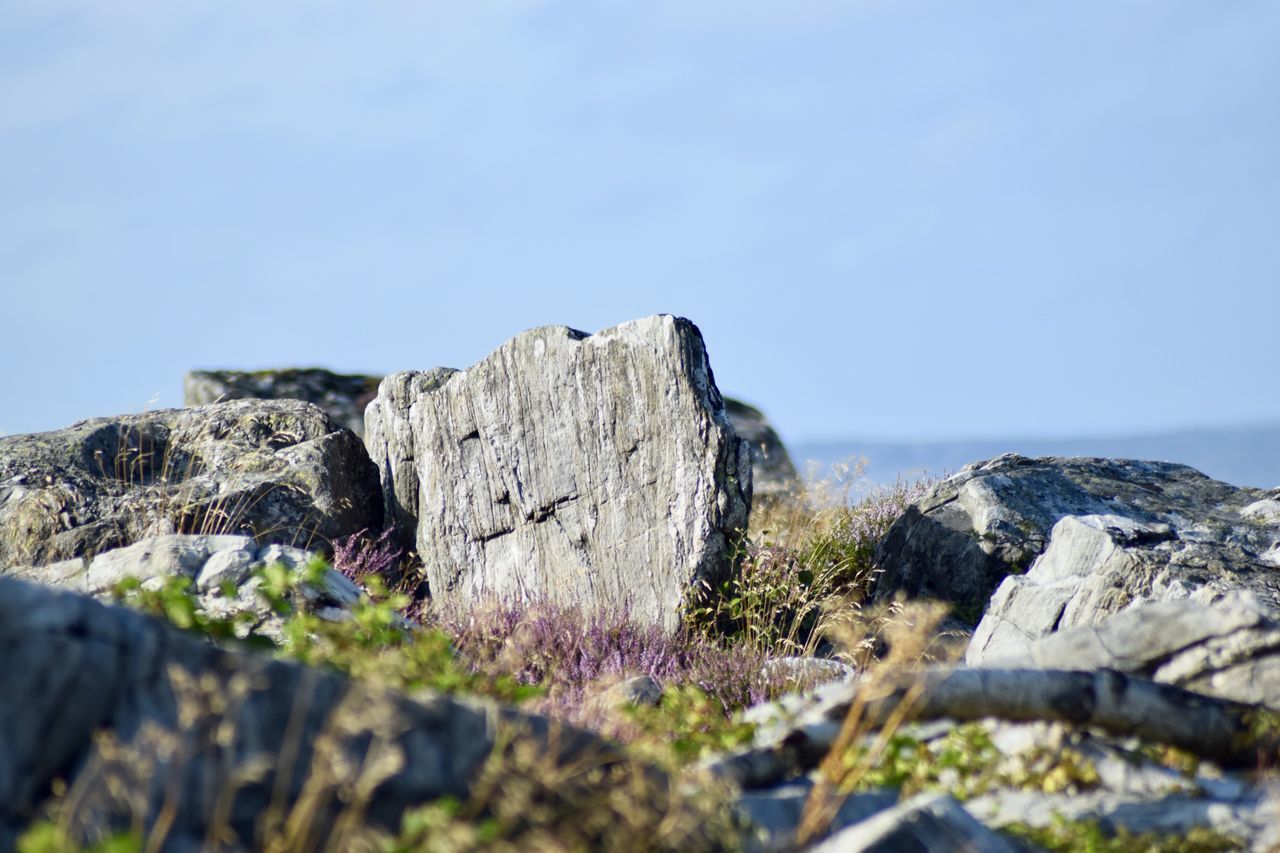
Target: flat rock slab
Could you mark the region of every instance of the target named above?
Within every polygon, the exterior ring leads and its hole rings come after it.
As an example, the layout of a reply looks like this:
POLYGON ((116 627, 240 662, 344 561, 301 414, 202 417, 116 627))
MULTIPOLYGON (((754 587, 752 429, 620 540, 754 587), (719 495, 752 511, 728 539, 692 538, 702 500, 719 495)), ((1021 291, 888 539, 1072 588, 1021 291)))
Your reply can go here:
POLYGON ((216 832, 233 849, 251 849, 272 835, 271 823, 296 813, 308 819, 298 849, 320 849, 341 812, 361 807, 373 825, 395 831, 405 810, 444 795, 465 799, 478 772, 501 738, 532 746, 554 767, 569 761, 607 761, 614 752, 598 737, 539 717, 489 704, 424 693, 413 699, 292 663, 225 650, 138 613, 68 593, 0 577, 0 817, 0 841, 28 822, 56 776, 71 782, 68 822, 83 837, 140 825, 162 849, 204 849, 216 832))
POLYGON ((902 851, 981 851, 985 853, 1019 853, 1020 847, 985 827, 950 796, 925 793, 915 797, 834 834, 822 842, 806 849, 816 853, 898 853, 902 851))
POLYGON ((986 631, 987 618, 971 642, 965 659, 969 664, 993 667, 1112 669, 1226 699, 1267 706, 1280 712, 1280 622, 1250 594, 1237 591, 1209 605, 1195 598, 1151 603, 1117 613, 1095 625, 1083 625, 1030 640, 1005 630, 986 631))
POLYGON ((204 370, 190 371, 184 378, 184 405, 197 406, 238 399, 297 399, 315 404, 328 414, 340 425, 362 436, 364 427, 364 409, 376 394, 380 376, 341 374, 318 368, 282 368, 254 371, 204 370))
POLYGON ((386 502, 400 530, 408 532, 422 560, 432 597, 464 604, 484 596, 544 600, 591 609, 626 610, 639 621, 676 628, 688 592, 702 584, 714 584, 727 574, 731 537, 746 524, 751 498, 751 452, 729 425, 698 328, 686 320, 659 315, 589 335, 559 325, 524 332, 469 369, 398 373, 387 377, 366 413, 366 442, 381 473, 386 502))
POLYGON ((0 566, 32 566, 94 554, 167 533, 253 535, 259 542, 325 549, 331 539, 367 529, 381 529, 382 507, 377 471, 359 439, 311 404, 290 400, 241 400, 194 408, 88 420, 55 432, 0 437, 0 566))
POLYGON ((1189 467, 1167 463, 1085 458, 1027 458, 1011 454, 969 466, 935 486, 893 525, 877 548, 876 560, 881 570, 874 595, 882 600, 900 593, 954 602, 960 619, 974 625, 983 612, 998 613, 1029 637, 1077 624, 1088 624, 1137 602, 1190 596, 1198 590, 1208 599, 1239 588, 1252 590, 1267 607, 1280 607, 1280 523, 1274 513, 1280 492, 1240 488, 1211 479, 1189 467), (1005 582, 989 609, 987 599, 1005 582))

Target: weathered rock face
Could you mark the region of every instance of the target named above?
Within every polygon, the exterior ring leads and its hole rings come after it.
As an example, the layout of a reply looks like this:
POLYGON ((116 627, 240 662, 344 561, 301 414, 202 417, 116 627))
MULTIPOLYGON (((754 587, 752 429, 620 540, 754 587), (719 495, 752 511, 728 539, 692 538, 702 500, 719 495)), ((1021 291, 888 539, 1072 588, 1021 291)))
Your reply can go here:
POLYGON ((750 450, 753 471, 752 476, 753 501, 780 499, 794 496, 798 485, 798 475, 784 444, 763 413, 755 407, 731 398, 725 397, 724 402, 725 411, 736 434, 747 443, 750 450))
POLYGON ((191 371, 184 377, 184 405, 197 406, 238 399, 298 399, 315 404, 342 426, 362 436, 364 428, 364 409, 376 394, 380 376, 338 374, 324 369, 310 368, 306 369, 277 369, 254 371, 191 371))
POLYGON ((1249 593, 1235 592, 1211 604, 1192 598, 1143 604, 1111 616, 1094 625, 1083 625, 1034 639, 1002 630, 988 631, 986 618, 967 650, 966 663, 990 667, 1056 669, 1110 669, 1226 699, 1280 709, 1280 622, 1249 593))
POLYGON ((714 582, 726 572, 730 539, 746 523, 751 495, 750 449, 730 429, 698 329, 686 320, 660 315, 589 335, 564 327, 544 327, 521 334, 466 371, 407 372, 387 376, 366 413, 366 442, 381 472, 386 503, 400 529, 412 533, 434 597, 464 601, 486 594, 547 600, 589 608, 628 608, 634 618, 675 628, 686 593, 699 582, 714 582))
POLYGON ((297 807, 306 808, 299 849, 319 848, 343 810, 363 809, 373 825, 395 829, 404 810, 443 795, 464 798, 503 728, 541 750, 552 767, 563 761, 607 759, 608 749, 597 737, 534 716, 488 704, 425 694, 415 700, 291 663, 224 650, 135 612, 104 606, 88 598, 7 579, 0 581, 0 813, 0 839, 14 836, 56 775, 68 778, 76 789, 67 819, 80 832, 140 825, 163 849, 202 850, 215 831, 234 849, 248 849, 284 828, 279 824, 297 807), (94 738, 99 728, 115 737, 114 747, 94 738))
MULTIPOLYGON (((145 587, 159 586, 172 577, 189 577, 200 608, 208 617, 238 620, 242 638, 252 632, 278 641, 281 637, 282 619, 259 592, 262 582, 258 570, 277 562, 291 569, 303 567, 312 556, 304 550, 276 544, 261 546, 248 536, 168 534, 95 555, 33 567, 0 567, 0 575, 109 599, 115 586, 126 579, 138 580, 145 587)), ((346 577, 330 568, 319 574, 317 583, 300 586, 296 605, 323 618, 344 619, 348 608, 360 599, 362 591, 346 577)))
POLYGON ((376 471, 357 435, 338 427, 315 406, 299 401, 244 400, 188 409, 88 420, 56 432, 0 437, 0 566, 36 565, 98 553, 167 532, 253 535, 258 541, 324 548, 330 539, 382 525, 382 506, 376 471))
POLYGON ((1213 480, 1188 467, 1167 463, 1081 458, 1025 458, 1012 454, 969 466, 934 487, 892 527, 876 551, 882 572, 875 591, 879 599, 899 592, 957 602, 958 614, 974 623, 998 584, 1005 582, 988 611, 1032 638, 1063 627, 1092 623, 1135 602, 1183 597, 1194 593, 1210 599, 1236 587, 1254 591, 1267 607, 1280 606, 1280 492, 1239 488, 1213 480))

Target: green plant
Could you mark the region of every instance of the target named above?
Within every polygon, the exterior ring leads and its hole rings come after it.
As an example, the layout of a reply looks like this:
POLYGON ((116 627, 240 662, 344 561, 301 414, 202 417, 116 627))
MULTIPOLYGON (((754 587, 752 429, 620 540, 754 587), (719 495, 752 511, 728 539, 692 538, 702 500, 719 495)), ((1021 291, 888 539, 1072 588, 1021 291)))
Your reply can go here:
POLYGON ((627 715, 639 731, 630 741, 636 750, 666 766, 678 767, 687 765, 713 752, 727 751, 749 744, 755 733, 755 725, 736 720, 726 714, 722 704, 696 686, 686 685, 666 691, 657 707, 634 707, 627 709, 627 715))
POLYGON ((1002 828, 1003 832, 1028 841, 1052 853, 1152 853, 1217 853, 1249 849, 1242 840, 1206 827, 1193 827, 1183 833, 1132 833, 1120 826, 1114 833, 1107 833, 1097 821, 1068 821, 1056 815, 1047 826, 1035 827, 1025 824, 1011 824, 1002 828))

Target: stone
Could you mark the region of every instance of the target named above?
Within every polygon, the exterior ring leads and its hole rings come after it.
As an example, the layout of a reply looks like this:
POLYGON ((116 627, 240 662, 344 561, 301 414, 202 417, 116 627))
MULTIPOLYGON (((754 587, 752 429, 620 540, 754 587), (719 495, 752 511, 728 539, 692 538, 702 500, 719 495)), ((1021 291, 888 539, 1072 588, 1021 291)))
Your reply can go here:
POLYGON ((341 374, 318 368, 286 368, 251 371, 203 370, 190 371, 184 378, 184 406, 197 406, 238 399, 297 399, 315 404, 343 427, 361 436, 364 428, 364 409, 376 394, 381 376, 341 374))
MULTIPOLYGON (((112 601, 115 587, 126 579, 136 580, 145 588, 156 588, 172 577, 192 578, 198 609, 211 618, 240 619, 239 632, 242 637, 251 632, 278 641, 282 638, 283 619, 258 592, 260 584, 254 573, 268 565, 279 563, 289 568, 303 567, 315 556, 303 550, 275 544, 260 547, 251 537, 168 534, 88 557, 39 566, 0 568, 0 576, 56 587, 112 601)), ((364 594, 352 581, 332 568, 328 568, 303 582, 293 594, 294 606, 325 618, 342 619, 364 594)), ((408 631, 407 619, 401 625, 408 631)))
POLYGON ((597 722, 606 726, 608 721, 632 707, 656 708, 661 702, 663 694, 661 685, 649 675, 636 675, 622 680, 602 688, 584 698, 578 720, 597 722))
MULTIPOLYGON (((813 780, 808 777, 770 789, 742 791, 736 798, 733 808, 754 827, 747 850, 762 851, 789 851, 795 849, 795 836, 800 824, 805 804, 814 786, 813 780)), ((898 801, 898 792, 894 790, 878 790, 851 794, 841 800, 828 831, 835 832, 895 806, 898 801)))
POLYGON ((366 412, 366 442, 380 470, 388 513, 421 558, 432 598, 463 605, 487 596, 628 612, 637 621, 676 630, 691 592, 716 585, 728 575, 731 541, 746 524, 752 495, 750 449, 730 428, 699 331, 687 320, 658 315, 590 335, 558 325, 523 332, 470 369, 398 373, 387 377, 366 412))
POLYGON ((797 499, 799 488, 799 477, 785 445, 762 411, 755 407, 732 398, 724 397, 725 411, 736 434, 748 444, 751 456, 752 467, 753 503, 793 500, 797 499))
POLYGON ((769 683, 805 685, 809 687, 833 681, 843 681, 852 679, 856 674, 856 670, 848 664, 836 659, 807 656, 770 657, 762 667, 762 677, 769 683))
POLYGON ((986 853, 1018 853, 1022 849, 1006 838, 988 829, 948 795, 923 793, 854 825, 839 831, 823 841, 808 848, 811 853, 898 853, 902 851, 982 851, 986 853))
POLYGON ((259 542, 324 549, 333 538, 381 527, 383 514, 378 475, 359 438, 310 404, 291 400, 244 400, 186 409, 87 420, 56 432, 0 437, 0 566, 38 565, 95 554, 165 533, 253 535, 259 542))
POLYGON ((957 616, 972 626, 986 609, 1033 637, 1061 627, 1092 622, 1140 601, 1201 595, 1206 601, 1237 588, 1252 589, 1268 607, 1280 606, 1280 524, 1266 520, 1265 503, 1280 493, 1232 486, 1209 478, 1189 467, 1169 463, 1087 458, 1027 458, 1012 454, 970 465, 936 485, 893 524, 877 548, 876 598, 882 600, 902 594, 954 602, 957 616), (988 610, 987 601, 1003 581, 1005 585, 988 610))
POLYGON ((1002 631, 976 633, 965 656, 969 665, 999 668, 1030 667, 1046 669, 1110 669, 1226 699, 1267 706, 1280 712, 1280 621, 1251 594, 1238 590, 1211 604, 1192 598, 1149 603, 1121 611, 1096 624, 1081 625, 1031 640, 1002 631))
POLYGON ((1172 795, 1141 798, 1105 790, 1086 791, 1067 794, 1052 794, 1031 790, 999 789, 966 802, 966 807, 973 816, 988 826, 997 829, 1014 823, 1038 828, 1049 826, 1055 820, 1095 822, 1104 834, 1113 835, 1121 828, 1132 834, 1155 833, 1166 835, 1183 835, 1195 828, 1207 828, 1241 840, 1260 837, 1270 821, 1257 794, 1237 802, 1226 802, 1204 797, 1172 795))
POLYGON ((305 848, 319 847, 344 809, 361 808, 371 824, 394 832, 405 810, 444 795, 466 800, 473 781, 499 741, 530 745, 553 768, 576 762, 608 763, 617 753, 597 736, 541 717, 488 703, 423 692, 413 698, 296 664, 219 648, 147 616, 69 593, 0 577, 0 767, 0 841, 28 820, 56 776, 66 778, 73 790, 64 819, 82 837, 141 824, 163 849, 200 849, 213 831, 231 832, 231 847, 247 850, 271 828, 265 824, 302 806, 307 815, 305 848))

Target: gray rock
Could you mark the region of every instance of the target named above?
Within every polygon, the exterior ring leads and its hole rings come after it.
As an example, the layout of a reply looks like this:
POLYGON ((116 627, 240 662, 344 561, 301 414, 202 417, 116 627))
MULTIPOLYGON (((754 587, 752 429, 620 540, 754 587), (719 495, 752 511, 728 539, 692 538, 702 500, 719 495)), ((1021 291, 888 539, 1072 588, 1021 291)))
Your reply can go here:
POLYGON ((1227 699, 1265 705, 1280 711, 1280 621, 1251 594, 1237 591, 1211 604, 1192 598, 1145 604, 1116 614, 1094 625, 1083 625, 1035 639, 1017 638, 1009 631, 988 631, 980 627, 967 652, 967 663, 992 667, 1033 667, 1045 669, 1111 669, 1227 699))
POLYGON ((149 834, 164 834, 172 849, 195 848, 216 829, 230 829, 242 848, 256 847, 269 822, 304 807, 308 834, 299 849, 321 846, 342 811, 362 807, 372 825, 395 830, 405 809, 444 795, 466 799, 472 782, 504 730, 543 755, 551 768, 573 761, 607 762, 614 753, 598 737, 542 718, 489 704, 425 693, 414 699, 291 663, 221 649, 135 612, 101 605, 89 598, 8 579, 0 580, 0 834, 23 824, 57 775, 69 779, 75 795, 67 800, 69 825, 86 838, 106 829, 130 827, 136 818, 149 834))
POLYGON ((302 369, 274 369, 254 371, 191 371, 184 377, 184 405, 197 406, 238 399, 297 399, 315 404, 342 426, 362 436, 364 427, 364 409, 376 394, 380 376, 340 374, 317 368, 302 369))
MULTIPOLYGON (((281 639, 282 619, 258 592, 260 584, 254 573, 265 566, 279 562, 292 569, 305 565, 314 555, 302 550, 274 544, 259 547, 250 536, 212 536, 168 534, 88 557, 39 566, 0 568, 0 576, 61 588, 111 601, 114 588, 125 579, 139 580, 144 588, 156 588, 172 576, 194 579, 198 608, 209 617, 227 619, 239 617, 241 637, 251 632, 276 640, 281 639)), ((328 567, 313 581, 302 584, 294 593, 294 606, 324 617, 341 618, 363 595, 354 582, 328 567)))
POLYGON ((1239 802, 1223 802, 1207 798, 1177 795, 1141 798, 1104 790, 1087 791, 1068 794, 1051 794, 1028 790, 1000 789, 966 802, 966 807, 975 818, 990 827, 998 828, 1014 824, 1043 828, 1056 819, 1071 821, 1094 821, 1104 833, 1113 834, 1122 828, 1131 833, 1185 834, 1193 828, 1204 827, 1245 841, 1258 836, 1265 826, 1265 818, 1256 795, 1239 802))
MULTIPOLYGON (((786 851, 795 849, 795 835, 801 821, 805 804, 813 788, 813 780, 807 778, 775 788, 742 792, 734 802, 734 808, 753 826, 752 843, 747 849, 759 851, 786 851)), ((893 789, 850 794, 841 801, 829 827, 829 833, 838 831, 895 806, 898 801, 898 793, 893 789)))
POLYGON ((522 599, 537 598, 594 609, 628 610, 633 618, 675 629, 690 590, 719 581, 727 573, 730 540, 746 523, 751 497, 750 449, 730 429, 698 329, 686 320, 657 315, 590 335, 563 327, 545 327, 523 333, 468 370, 399 373, 387 377, 366 413, 366 441, 381 472, 385 499, 399 529, 413 536, 433 597, 462 604, 485 595, 522 599))
POLYGON ((834 834, 822 842, 806 849, 816 853, 899 853, 903 851, 965 851, 969 853, 1016 853, 1021 849, 1007 839, 986 828, 950 796, 924 793, 834 834))
POLYGON ((749 445, 753 470, 753 502, 796 499, 799 486, 799 477, 785 446, 779 436, 763 413, 758 408, 725 396, 724 401, 725 411, 736 434, 749 445))
POLYGON ((833 681, 849 680, 856 675, 856 670, 851 666, 839 660, 818 657, 788 656, 767 659, 762 668, 762 674, 769 683, 783 682, 802 685, 809 687, 833 681))
POLYGON ((301 402, 244 400, 188 409, 88 420, 56 432, 0 437, 0 566, 38 565, 102 552, 164 533, 188 533, 252 535, 259 541, 324 548, 331 539, 366 529, 381 529, 382 507, 376 471, 357 435, 338 427, 315 406, 301 402))
POLYGON ((1200 589, 1208 599, 1235 588, 1252 589, 1267 606, 1280 606, 1280 525, 1269 523, 1258 501, 1273 500, 1279 492, 1239 488, 1210 479, 1188 467, 1166 463, 1084 458, 1026 458, 1010 454, 984 463, 975 463, 936 485, 893 525, 877 549, 876 560, 881 570, 874 595, 881 600, 899 593, 956 602, 958 615, 973 625, 995 588, 1008 576, 1015 576, 993 608, 1031 637, 1067 625, 1089 623, 1138 601, 1185 597, 1200 589))

